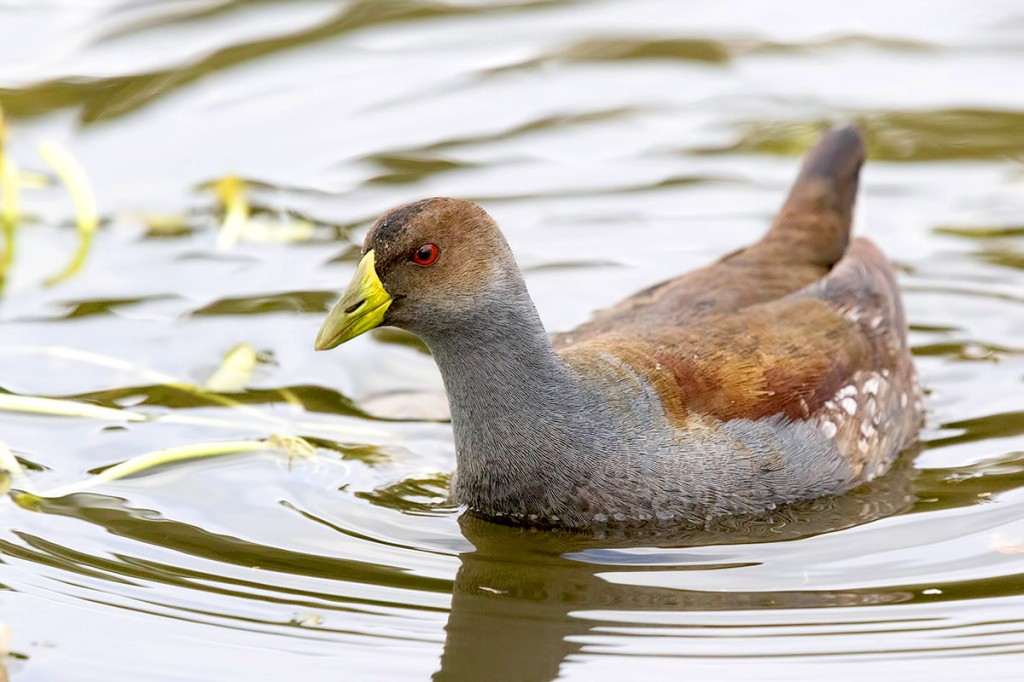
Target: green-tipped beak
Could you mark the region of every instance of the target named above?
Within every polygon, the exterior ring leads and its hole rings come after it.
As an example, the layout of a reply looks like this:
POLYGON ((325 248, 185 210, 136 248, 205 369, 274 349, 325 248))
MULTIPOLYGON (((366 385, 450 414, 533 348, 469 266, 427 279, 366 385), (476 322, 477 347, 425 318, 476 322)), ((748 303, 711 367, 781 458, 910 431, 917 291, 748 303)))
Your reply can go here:
POLYGON ((315 348, 319 351, 331 349, 380 325, 393 299, 384 288, 375 270, 375 256, 372 248, 361 259, 349 287, 329 314, 318 334, 315 343, 315 348))

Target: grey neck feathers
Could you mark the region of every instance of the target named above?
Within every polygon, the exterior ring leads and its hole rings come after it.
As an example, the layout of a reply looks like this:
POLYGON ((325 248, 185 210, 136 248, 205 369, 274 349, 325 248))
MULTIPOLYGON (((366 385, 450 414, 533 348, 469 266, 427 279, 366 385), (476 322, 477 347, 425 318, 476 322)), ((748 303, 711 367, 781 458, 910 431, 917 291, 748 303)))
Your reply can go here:
POLYGON ((528 514, 532 502, 552 494, 561 494, 586 464, 581 454, 590 452, 595 431, 584 422, 594 415, 593 398, 553 348, 522 281, 500 288, 476 313, 462 314, 453 326, 441 326, 419 333, 432 352, 443 376, 451 408, 457 451, 457 470, 452 492, 455 499, 485 511, 528 514))

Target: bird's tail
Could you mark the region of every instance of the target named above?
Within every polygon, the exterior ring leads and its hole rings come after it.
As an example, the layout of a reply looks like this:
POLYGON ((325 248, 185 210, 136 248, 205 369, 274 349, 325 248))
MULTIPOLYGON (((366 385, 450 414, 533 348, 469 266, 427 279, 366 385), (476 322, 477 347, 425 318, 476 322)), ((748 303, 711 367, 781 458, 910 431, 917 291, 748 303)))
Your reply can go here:
POLYGON ((843 257, 848 245, 854 204, 856 196, 860 169, 865 157, 864 140, 855 125, 831 129, 806 156, 801 170, 788 197, 771 228, 762 241, 762 245, 791 262, 800 262, 830 267, 843 257))

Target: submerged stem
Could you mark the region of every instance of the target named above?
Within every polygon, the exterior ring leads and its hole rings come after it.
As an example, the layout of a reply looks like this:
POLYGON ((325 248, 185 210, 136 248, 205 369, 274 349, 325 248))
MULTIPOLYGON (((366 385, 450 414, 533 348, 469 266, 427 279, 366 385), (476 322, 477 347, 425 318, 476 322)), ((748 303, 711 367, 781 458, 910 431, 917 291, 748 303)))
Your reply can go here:
POLYGON ((89 418, 112 421, 143 421, 149 418, 141 413, 117 408, 111 408, 70 400, 0 393, 0 411, 8 411, 57 416, 68 416, 89 418))
POLYGON ((94 195, 85 172, 66 149, 52 142, 43 142, 39 148, 40 155, 54 170, 68 189, 73 204, 79 238, 78 248, 72 259, 64 269, 44 280, 47 285, 53 285, 71 277, 79 271, 84 263, 93 243, 93 238, 99 222, 94 195))
POLYGON ((30 500, 38 498, 57 498, 84 491, 99 485, 113 481, 160 466, 187 460, 213 457, 231 454, 272 450, 280 450, 290 458, 297 457, 309 458, 315 456, 315 448, 302 438, 283 434, 275 434, 265 439, 203 443, 169 448, 142 454, 108 468, 98 474, 84 480, 39 493, 27 492, 19 493, 30 500))
POLYGON ((215 183, 215 190, 224 208, 224 220, 220 231, 217 237, 217 246, 221 249, 229 249, 240 239, 248 223, 250 211, 249 205, 245 195, 246 185, 242 180, 234 176, 227 176, 215 183))
POLYGON ((3 238, 2 251, 0 251, 0 293, 2 293, 8 272, 13 263, 14 255, 14 240, 16 227, 20 216, 19 175, 16 165, 5 153, 4 127, 3 112, 0 108, 0 201, 2 201, 2 211, 0 211, 0 232, 3 238))

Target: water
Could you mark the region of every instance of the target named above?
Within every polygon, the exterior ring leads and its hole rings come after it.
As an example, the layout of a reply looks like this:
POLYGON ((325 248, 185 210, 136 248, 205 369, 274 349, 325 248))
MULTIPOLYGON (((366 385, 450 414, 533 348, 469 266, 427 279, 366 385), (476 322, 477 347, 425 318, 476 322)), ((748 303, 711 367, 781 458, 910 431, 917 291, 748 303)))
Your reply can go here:
POLYGON ((70 203, 60 186, 24 190, 25 223, 0 309, 0 389, 13 393, 77 399, 169 417, 137 423, 2 413, 0 437, 29 467, 36 488, 78 481, 96 469, 157 448, 292 433, 325 447, 315 462, 255 453, 181 464, 30 508, 0 502, 0 624, 10 628, 12 654, 4 663, 13 680, 446 679, 772 679, 1017 679, 1024 645, 1024 254, 1024 10, 1018 2, 723 3, 615 2, 119 2, 0 3, 0 100, 9 121, 6 152, 25 169, 44 170, 35 150, 41 139, 65 144, 90 175, 103 221, 84 270, 61 285, 43 286, 77 248, 70 203), (504 228, 549 330, 567 329, 631 292, 728 252, 760 235, 796 172, 797 157, 826 125, 846 118, 859 121, 871 145, 856 225, 898 263, 929 411, 923 443, 887 476, 849 495, 781 510, 771 519, 659 538, 579 538, 500 527, 463 515, 444 500, 454 456, 438 372, 416 341, 394 332, 368 335, 331 354, 311 352, 317 325, 354 268, 353 250, 371 219, 391 205, 436 194, 480 200, 504 228), (248 180, 254 215, 265 223, 313 222, 312 234, 297 242, 246 240, 226 251, 216 248, 219 208, 210 184, 231 174, 248 180), (204 382, 239 342, 268 353, 234 407, 166 384, 204 382))

